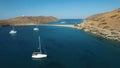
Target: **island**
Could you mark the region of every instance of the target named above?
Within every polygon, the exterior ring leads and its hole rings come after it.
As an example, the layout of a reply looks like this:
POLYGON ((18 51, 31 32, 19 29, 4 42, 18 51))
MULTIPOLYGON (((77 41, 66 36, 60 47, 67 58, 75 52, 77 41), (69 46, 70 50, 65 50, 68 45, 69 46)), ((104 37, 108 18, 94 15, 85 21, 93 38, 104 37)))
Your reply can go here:
POLYGON ((55 17, 49 16, 21 16, 19 17, 13 18, 5 20, 0 20, 0 26, 4 26, 15 25, 27 25, 40 24, 45 24, 45 23, 58 21, 59 20, 55 17))
POLYGON ((77 25, 77 29, 78 28, 85 31, 86 32, 87 32, 100 36, 104 38, 113 40, 118 41, 120 41, 120 8, 112 11, 99 14, 94 15, 87 18, 83 21, 83 23, 77 25))

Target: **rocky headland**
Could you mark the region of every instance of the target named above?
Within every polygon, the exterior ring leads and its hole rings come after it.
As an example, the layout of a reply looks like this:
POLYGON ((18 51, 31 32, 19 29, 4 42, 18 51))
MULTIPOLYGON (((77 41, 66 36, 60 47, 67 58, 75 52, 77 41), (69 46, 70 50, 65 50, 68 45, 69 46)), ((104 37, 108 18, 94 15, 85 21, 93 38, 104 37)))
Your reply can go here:
POLYGON ((83 23, 77 25, 78 28, 84 30, 85 32, 89 32, 93 34, 98 35, 104 38, 114 40, 120 41, 120 7, 119 9, 109 12, 98 14, 91 16, 86 19, 85 19, 83 23))
POLYGON ((54 17, 50 16, 21 16, 19 17, 13 18, 5 20, 0 20, 0 26, 4 26, 15 25, 23 25, 36 24, 44 24, 45 23, 58 21, 58 19, 54 17))

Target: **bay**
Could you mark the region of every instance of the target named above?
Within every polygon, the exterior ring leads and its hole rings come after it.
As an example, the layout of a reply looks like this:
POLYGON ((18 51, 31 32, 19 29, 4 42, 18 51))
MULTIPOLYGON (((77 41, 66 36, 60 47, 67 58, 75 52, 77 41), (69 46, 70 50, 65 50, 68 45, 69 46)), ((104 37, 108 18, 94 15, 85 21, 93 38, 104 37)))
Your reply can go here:
MULTIPOLYGON (((103 39, 89 34, 82 31, 78 29, 72 28, 63 27, 53 26, 38 26, 40 30, 38 31, 33 31, 33 27, 36 27, 34 26, 15 26, 16 31, 17 29, 17 34, 15 35, 10 35, 9 32, 11 28, 12 27, 0 27, 0 68, 120 68, 120 47, 119 49, 120 43, 118 43, 103 39), (31 57, 31 56, 34 51, 38 51, 38 38, 39 34, 41 37, 42 48, 43 52, 48 54, 48 57, 44 59, 38 60, 33 60, 31 57)), ((82 22, 82 20, 66 19, 65 19, 64 20, 66 23, 64 24, 74 24, 82 22)), ((63 21, 63 19, 62 20, 60 21, 51 23, 52 24, 60 24, 60 22, 63 21)))

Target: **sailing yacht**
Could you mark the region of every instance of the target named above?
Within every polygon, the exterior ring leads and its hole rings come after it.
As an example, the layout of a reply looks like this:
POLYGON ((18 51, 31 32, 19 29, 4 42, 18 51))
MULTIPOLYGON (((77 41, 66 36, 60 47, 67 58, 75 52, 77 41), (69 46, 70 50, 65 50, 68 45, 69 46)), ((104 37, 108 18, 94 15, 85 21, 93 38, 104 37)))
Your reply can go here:
POLYGON ((12 26, 12 31, 11 29, 9 33, 12 34, 16 34, 17 32, 14 28, 14 26, 12 26))
POLYGON ((64 21, 60 22, 63 24, 66 22, 64 21))
POLYGON ((40 29, 36 27, 32 29, 35 31, 38 31, 40 29))
POLYGON ((34 31, 38 31, 39 29, 37 26, 33 28, 34 31))
POLYGON ((39 43, 39 52, 33 52, 32 57, 33 58, 39 59, 42 58, 46 58, 47 56, 47 54, 43 54, 42 52, 41 45, 40 36, 38 37, 39 43))

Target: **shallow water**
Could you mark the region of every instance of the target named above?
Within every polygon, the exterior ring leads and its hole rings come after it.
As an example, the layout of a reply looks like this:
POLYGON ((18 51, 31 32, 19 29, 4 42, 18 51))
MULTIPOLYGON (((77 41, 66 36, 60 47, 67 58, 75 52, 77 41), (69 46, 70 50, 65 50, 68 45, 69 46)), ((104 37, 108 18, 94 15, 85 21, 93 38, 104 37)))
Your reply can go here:
POLYGON ((77 29, 71 28, 60 27, 46 26, 39 26, 40 30, 38 31, 34 31, 31 29, 35 26, 19 26, 14 28, 19 32, 15 35, 10 35, 9 32, 11 28, 12 27, 4 27, 0 28, 0 68, 120 68, 120 49, 119 47, 115 47, 120 45, 120 43, 117 43, 100 38, 89 34, 77 29), (36 60, 32 59, 31 56, 34 51, 38 51, 38 38, 39 34, 41 36, 42 48, 42 50, 43 52, 48 54, 48 57, 44 59, 36 60))

